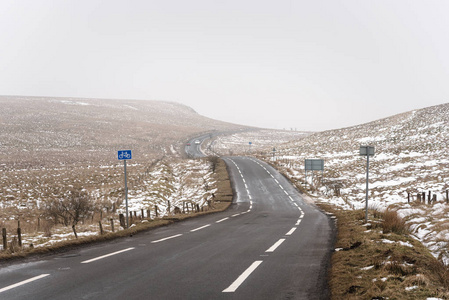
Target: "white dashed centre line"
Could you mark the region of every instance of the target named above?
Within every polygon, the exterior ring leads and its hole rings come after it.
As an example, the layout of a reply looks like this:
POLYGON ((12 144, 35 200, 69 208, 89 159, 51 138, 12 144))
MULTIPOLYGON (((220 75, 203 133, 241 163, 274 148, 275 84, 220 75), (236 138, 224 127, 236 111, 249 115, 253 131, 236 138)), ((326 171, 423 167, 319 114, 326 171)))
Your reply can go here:
POLYGON ((181 236, 182 236, 182 234, 178 234, 173 236, 168 237, 158 240, 153 241, 150 243, 156 243, 164 241, 175 238, 181 236))
POLYGON ((129 251, 135 249, 134 247, 130 247, 130 248, 125 249, 108 254, 101 256, 88 260, 81 262, 81 263, 85 264, 89 263, 106 258, 107 257, 113 256, 121 253, 129 251))
POLYGON ((285 240, 286 239, 281 239, 278 241, 271 247, 267 250, 264 252, 274 252, 285 240))
POLYGON ((235 217, 240 215, 240 213, 236 214, 235 214, 230 217, 235 217))
POLYGON ((17 283, 0 289, 0 293, 4 292, 11 289, 21 286, 34 281, 41 279, 50 275, 51 274, 43 274, 38 276, 22 281, 17 283))
POLYGON ((293 227, 290 231, 285 234, 287 236, 292 235, 290 234, 294 234, 293 233, 297 228, 298 227, 293 227))
POLYGON ((251 274, 263 261, 256 261, 240 275, 229 287, 222 291, 224 293, 235 292, 240 285, 248 278, 251 274))
POLYGON ((227 218, 224 218, 220 220, 216 221, 216 223, 219 223, 229 219, 229 217, 225 217, 227 218))
POLYGON ((198 228, 190 230, 190 232, 194 232, 208 227, 211 225, 209 224, 202 226, 198 228))

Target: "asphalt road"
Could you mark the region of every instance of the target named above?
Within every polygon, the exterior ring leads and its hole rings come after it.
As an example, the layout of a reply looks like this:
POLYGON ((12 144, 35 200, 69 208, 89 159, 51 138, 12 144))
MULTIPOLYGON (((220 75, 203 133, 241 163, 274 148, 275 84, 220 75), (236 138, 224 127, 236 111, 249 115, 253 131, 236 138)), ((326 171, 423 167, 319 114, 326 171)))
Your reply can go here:
POLYGON ((203 141, 209 138, 210 138, 211 134, 206 134, 192 139, 188 141, 184 148, 184 150, 188 157, 193 158, 198 158, 203 157, 205 156, 203 152, 201 150, 201 145, 203 141))
POLYGON ((304 202, 299 194, 286 179, 270 166, 252 158, 231 157, 225 159, 230 169, 236 194, 235 203, 226 212, 209 215, 106 243, 81 248, 40 260, 35 258, 0 268, 0 299, 328 299, 326 272, 329 264, 334 235, 333 220, 312 206, 304 202))

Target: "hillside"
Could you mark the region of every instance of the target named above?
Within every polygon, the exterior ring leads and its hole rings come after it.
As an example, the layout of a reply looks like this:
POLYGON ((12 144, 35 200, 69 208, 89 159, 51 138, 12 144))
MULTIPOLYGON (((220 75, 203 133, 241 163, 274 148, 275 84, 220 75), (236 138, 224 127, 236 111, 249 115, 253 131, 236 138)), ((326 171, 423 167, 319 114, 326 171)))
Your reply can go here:
POLYGON ((212 131, 234 131, 245 127, 209 119, 198 114, 192 109, 186 106, 170 102, 90 99, 19 97, 0 96, 0 225, 8 220, 37 218, 42 208, 52 199, 62 199, 70 188, 79 187, 88 191, 94 199, 103 202, 105 206, 115 203, 119 205, 124 198, 123 175, 123 163, 117 159, 117 150, 133 149, 133 158, 128 165, 128 186, 130 190, 134 189, 139 190, 145 188, 145 180, 155 180, 150 177, 153 168, 159 167, 162 157, 176 158, 180 157, 183 144, 193 136, 212 131))
MULTIPOLYGON (((446 154, 449 143, 449 103, 408 112, 362 125, 312 134, 302 139, 278 147, 276 164, 285 170, 297 182, 304 186, 304 158, 321 158, 325 160, 325 169, 323 178, 320 172, 315 172, 314 183, 318 190, 316 196, 325 196, 328 200, 347 208, 363 208, 365 204, 366 158, 359 156, 360 145, 375 145, 375 156, 370 159, 370 190, 369 201, 370 207, 381 209, 393 205, 407 221, 416 237, 429 247, 435 255, 447 260, 449 235, 448 218, 449 206, 446 202, 446 191, 449 187, 449 159, 446 154), (417 203, 418 193, 426 192, 426 203, 417 203), (432 196, 436 195, 437 202, 428 203, 429 190, 432 196), (408 191, 411 196, 411 204, 407 203, 408 191)), ((266 159, 271 160, 270 153, 266 153, 266 159)))
POLYGON ((133 149, 135 160, 157 157, 179 145, 189 137, 201 132, 217 130, 234 130, 244 127, 213 120, 200 115, 187 106, 169 102, 147 101, 57 98, 17 97, 0 96, 0 127, 0 163, 1 169, 12 167, 16 168, 49 165, 83 162, 114 162, 117 149, 133 149))

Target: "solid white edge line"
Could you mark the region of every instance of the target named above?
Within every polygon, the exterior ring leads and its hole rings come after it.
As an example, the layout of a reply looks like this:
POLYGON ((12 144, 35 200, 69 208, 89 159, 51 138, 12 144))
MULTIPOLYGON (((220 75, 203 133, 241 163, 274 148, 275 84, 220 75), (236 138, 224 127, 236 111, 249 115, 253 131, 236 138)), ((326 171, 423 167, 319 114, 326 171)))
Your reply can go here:
POLYGON ((150 243, 156 243, 160 242, 174 238, 181 236, 182 236, 182 234, 178 234, 173 236, 168 237, 158 240, 153 241, 150 243))
POLYGON ((220 220, 216 221, 216 223, 219 223, 229 219, 229 217, 225 217, 227 218, 224 218, 220 220))
POLYGON ((293 227, 290 231, 285 234, 287 236, 292 235, 290 234, 294 234, 293 233, 297 228, 298 227, 293 227))
POLYGON ((256 261, 242 273, 229 287, 222 291, 224 293, 235 292, 240 285, 248 278, 251 274, 263 261, 256 261))
POLYGON ((285 240, 286 239, 281 239, 279 240, 272 246, 267 250, 264 252, 274 252, 285 240))
POLYGON ((88 260, 81 262, 81 263, 85 264, 93 262, 104 258, 119 254, 125 252, 135 249, 134 247, 130 247, 130 248, 125 249, 108 254, 101 256, 88 260))
POLYGON ((202 226, 198 228, 190 230, 190 232, 194 232, 208 227, 211 225, 209 224, 202 226))
POLYGON ((5 287, 1 289, 0 288, 0 293, 4 292, 6 291, 26 284, 43 278, 48 276, 51 274, 41 274, 43 275, 36 276, 32 278, 25 280, 9 286, 5 287))

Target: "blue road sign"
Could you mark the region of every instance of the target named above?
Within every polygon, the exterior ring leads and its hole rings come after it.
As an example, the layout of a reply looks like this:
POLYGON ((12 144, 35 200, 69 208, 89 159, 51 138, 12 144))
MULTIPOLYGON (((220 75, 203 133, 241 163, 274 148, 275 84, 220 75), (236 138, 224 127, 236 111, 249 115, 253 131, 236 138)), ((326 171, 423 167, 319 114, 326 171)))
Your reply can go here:
POLYGON ((132 159, 132 157, 131 150, 122 150, 118 151, 118 159, 121 160, 125 160, 132 159))

